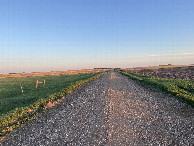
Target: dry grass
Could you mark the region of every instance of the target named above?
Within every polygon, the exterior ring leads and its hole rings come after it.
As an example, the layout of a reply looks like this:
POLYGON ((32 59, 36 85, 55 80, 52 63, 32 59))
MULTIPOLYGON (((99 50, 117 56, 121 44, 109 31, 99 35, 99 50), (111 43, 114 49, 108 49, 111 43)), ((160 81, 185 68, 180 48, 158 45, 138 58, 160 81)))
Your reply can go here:
POLYGON ((62 71, 58 71, 44 72, 28 73, 11 74, 4 74, 0 75, 0 78, 15 77, 23 77, 36 76, 40 76, 55 75, 70 74, 78 74, 87 73, 91 73, 100 72, 107 71, 107 69, 85 69, 81 70, 74 70, 62 71))

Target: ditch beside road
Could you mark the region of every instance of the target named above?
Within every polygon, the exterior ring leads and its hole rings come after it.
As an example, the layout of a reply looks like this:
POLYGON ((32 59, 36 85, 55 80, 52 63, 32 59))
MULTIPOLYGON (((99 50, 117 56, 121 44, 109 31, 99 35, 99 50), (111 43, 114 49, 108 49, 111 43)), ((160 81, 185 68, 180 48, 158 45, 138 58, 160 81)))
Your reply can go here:
POLYGON ((26 123, 23 127, 16 130, 14 134, 7 137, 1 145, 83 145, 116 145, 114 146, 123 145, 157 145, 161 144, 168 145, 173 145, 177 144, 182 145, 192 145, 194 142, 194 108, 179 100, 170 96, 171 95, 161 92, 155 92, 141 86, 134 81, 114 71, 110 71, 110 72, 89 83, 85 84, 79 89, 66 96, 66 100, 41 114, 37 120, 26 123))

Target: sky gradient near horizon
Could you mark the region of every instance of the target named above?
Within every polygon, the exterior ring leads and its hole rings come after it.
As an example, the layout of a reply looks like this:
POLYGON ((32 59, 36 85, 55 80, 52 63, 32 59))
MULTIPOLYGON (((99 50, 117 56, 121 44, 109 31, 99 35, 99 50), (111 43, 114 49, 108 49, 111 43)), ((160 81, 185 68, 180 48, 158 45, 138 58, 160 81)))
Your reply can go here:
POLYGON ((113 0, 23 0, 0 0, 0 72, 4 73, 15 72, 29 72, 63 70, 102 67, 127 67, 144 66, 164 64, 194 64, 194 0, 113 0))

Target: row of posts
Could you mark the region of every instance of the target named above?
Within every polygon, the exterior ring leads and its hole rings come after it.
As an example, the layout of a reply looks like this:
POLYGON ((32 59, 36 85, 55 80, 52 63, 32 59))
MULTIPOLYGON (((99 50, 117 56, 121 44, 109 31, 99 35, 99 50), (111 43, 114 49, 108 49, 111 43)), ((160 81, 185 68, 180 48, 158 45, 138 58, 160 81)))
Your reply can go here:
MULTIPOLYGON (((41 83, 43 83, 43 86, 45 86, 45 79, 43 82, 39 82, 37 79, 36 84, 36 88, 38 88, 38 84, 41 83)), ((24 92, 23 89, 22 84, 20 84, 22 94, 24 92)))
POLYGON ((36 84, 36 88, 37 88, 39 83, 43 83, 43 86, 45 86, 45 79, 43 82, 39 82, 37 79, 36 84))

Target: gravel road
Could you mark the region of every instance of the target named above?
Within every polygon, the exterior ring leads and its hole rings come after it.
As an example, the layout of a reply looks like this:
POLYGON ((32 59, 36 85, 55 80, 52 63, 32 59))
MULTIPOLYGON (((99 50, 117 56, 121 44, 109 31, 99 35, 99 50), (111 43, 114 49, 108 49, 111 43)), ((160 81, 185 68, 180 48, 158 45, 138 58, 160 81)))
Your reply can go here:
POLYGON ((62 103, 51 108, 42 113, 37 120, 26 123, 23 127, 16 130, 14 134, 6 138, 4 142, 0 145, 6 145, 10 146, 15 145, 49 145, 53 146, 62 145, 108 145, 112 146, 127 145, 194 145, 194 109, 181 101, 171 97, 168 94, 160 92, 156 92, 146 89, 135 82, 120 74, 113 71, 110 72, 91 82, 86 84, 76 91, 75 91, 68 95, 62 103))

